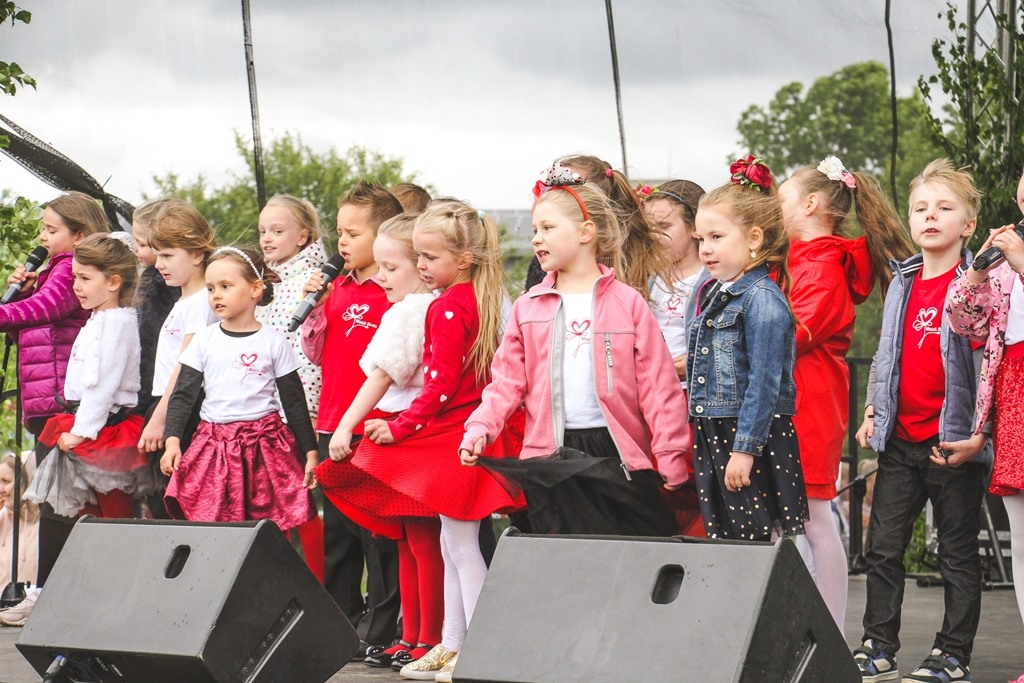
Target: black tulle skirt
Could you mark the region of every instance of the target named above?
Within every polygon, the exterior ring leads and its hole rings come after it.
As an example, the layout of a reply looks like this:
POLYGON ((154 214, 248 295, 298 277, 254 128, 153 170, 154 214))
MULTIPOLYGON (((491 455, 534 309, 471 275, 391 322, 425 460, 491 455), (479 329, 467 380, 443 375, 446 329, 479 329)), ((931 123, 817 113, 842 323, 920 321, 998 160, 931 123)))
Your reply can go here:
POLYGON ((630 470, 627 475, 611 435, 605 427, 579 430, 566 430, 563 447, 548 456, 524 459, 480 458, 480 465, 489 470, 512 493, 523 491, 527 502, 526 521, 531 533, 649 536, 670 536, 677 532, 674 517, 661 494, 662 478, 653 470, 630 470))

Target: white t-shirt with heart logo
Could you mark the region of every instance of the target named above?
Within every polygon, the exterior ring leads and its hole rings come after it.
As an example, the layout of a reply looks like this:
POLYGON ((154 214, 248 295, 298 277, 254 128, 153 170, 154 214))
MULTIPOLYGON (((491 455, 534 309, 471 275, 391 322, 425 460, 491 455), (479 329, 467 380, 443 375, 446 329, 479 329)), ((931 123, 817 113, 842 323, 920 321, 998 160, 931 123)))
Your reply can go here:
POLYGON ((687 354, 687 331, 684 326, 685 311, 693 294, 693 289, 700 272, 696 273, 668 286, 660 279, 656 279, 651 288, 651 308, 665 339, 673 358, 687 354))
POLYGON ((200 412, 201 419, 211 423, 222 424, 239 421, 253 421, 281 409, 276 393, 276 379, 297 370, 302 365, 285 336, 265 325, 255 332, 244 336, 236 336, 224 332, 219 324, 214 324, 199 332, 181 355, 180 362, 203 373, 205 396, 200 412))
POLYGON ((565 321, 564 340, 563 379, 567 429, 581 429, 607 426, 606 422, 598 402, 595 381, 592 317, 593 294, 589 293, 562 294, 565 321))

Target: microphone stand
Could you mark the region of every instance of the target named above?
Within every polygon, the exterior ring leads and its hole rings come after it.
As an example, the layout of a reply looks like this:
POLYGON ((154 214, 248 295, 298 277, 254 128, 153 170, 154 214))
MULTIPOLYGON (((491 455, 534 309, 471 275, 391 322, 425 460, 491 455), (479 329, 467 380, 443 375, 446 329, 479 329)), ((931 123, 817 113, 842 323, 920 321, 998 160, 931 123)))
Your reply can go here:
POLYGON ((15 388, 10 392, 3 392, 7 369, 14 343, 13 338, 7 334, 2 366, 0 366, 0 401, 13 397, 16 401, 15 454, 12 530, 11 581, 3 589, 0 599, 0 607, 11 607, 21 602, 26 596, 25 586, 18 582, 18 575, 20 552, 19 546, 21 505, 21 475, 22 465, 21 461, 22 439, 22 415, 17 374, 15 373, 15 388))

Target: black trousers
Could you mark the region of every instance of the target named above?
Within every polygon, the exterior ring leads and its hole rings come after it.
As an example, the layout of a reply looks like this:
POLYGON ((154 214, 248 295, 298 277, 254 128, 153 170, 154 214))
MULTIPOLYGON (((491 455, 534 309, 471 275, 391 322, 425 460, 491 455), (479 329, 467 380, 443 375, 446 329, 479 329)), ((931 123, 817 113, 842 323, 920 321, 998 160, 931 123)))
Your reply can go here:
POLYGON ((937 438, 922 443, 910 443, 894 437, 879 457, 867 544, 867 600, 863 622, 865 638, 877 640, 883 649, 894 654, 900 647, 899 634, 905 582, 904 555, 911 539, 914 523, 928 500, 932 502, 938 539, 939 567, 943 579, 945 610, 941 629, 935 634, 934 647, 955 656, 964 664, 969 664, 981 611, 981 563, 978 544, 985 472, 983 464, 968 462, 955 469, 930 462, 931 447, 939 445, 937 438))
MULTIPOLYGON (((400 601, 398 577, 398 554, 396 544, 390 539, 375 537, 349 519, 324 496, 323 503, 324 543, 324 584, 325 588, 358 631, 363 640, 372 645, 388 645, 396 638, 400 601), (367 580, 367 595, 364 600, 361 586, 365 563, 367 580)), ((321 461, 327 459, 331 434, 320 433, 319 438, 319 457, 321 461)))

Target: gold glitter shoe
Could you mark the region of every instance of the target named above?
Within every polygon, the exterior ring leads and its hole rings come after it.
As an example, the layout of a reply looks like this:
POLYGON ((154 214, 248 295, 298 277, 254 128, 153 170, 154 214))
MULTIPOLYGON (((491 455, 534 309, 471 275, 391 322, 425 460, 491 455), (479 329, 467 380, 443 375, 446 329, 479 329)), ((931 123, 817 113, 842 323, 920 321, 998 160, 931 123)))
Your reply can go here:
POLYGON ((434 681, 436 675, 457 653, 450 651, 440 643, 434 647, 421 658, 402 667, 400 671, 401 677, 414 680, 434 681))
POLYGON ((458 658, 458 653, 454 654, 436 675, 434 679, 436 683, 453 683, 453 674, 458 658))

